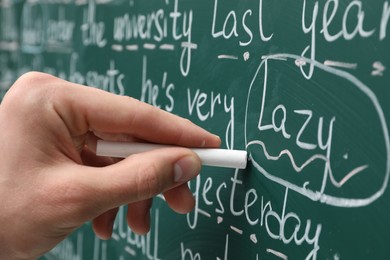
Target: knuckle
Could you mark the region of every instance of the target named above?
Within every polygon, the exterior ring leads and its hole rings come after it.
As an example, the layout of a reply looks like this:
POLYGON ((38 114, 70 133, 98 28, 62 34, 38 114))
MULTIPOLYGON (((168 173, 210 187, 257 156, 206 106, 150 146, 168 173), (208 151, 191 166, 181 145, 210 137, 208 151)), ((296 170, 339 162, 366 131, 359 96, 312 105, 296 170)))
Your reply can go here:
MULTIPOLYGON (((36 126, 38 121, 42 122, 45 120, 52 120, 54 115, 52 112, 55 101, 58 97, 57 91, 55 87, 55 82, 54 77, 43 73, 35 72, 28 72, 20 77, 12 86, 4 97, 1 111, 5 111, 1 114, 7 119, 11 117, 18 118, 13 126, 20 131, 27 131, 31 133, 30 131, 39 131, 38 128, 31 129, 32 125, 36 126)), ((41 125, 43 128, 44 124, 41 125)))
POLYGON ((36 72, 27 72, 18 78, 10 89, 6 97, 12 103, 15 98, 20 106, 30 106, 36 104, 41 104, 47 97, 53 91, 49 91, 49 86, 52 84, 49 84, 54 77, 50 75, 44 73, 36 72))
POLYGON ((30 71, 23 74, 19 77, 18 81, 29 82, 39 81, 49 79, 47 78, 52 78, 53 76, 41 72, 31 71, 30 71))
POLYGON ((28 72, 19 77, 17 81, 15 82, 14 87, 21 90, 22 91, 32 91, 41 90, 41 89, 46 87, 48 81, 54 78, 54 77, 48 74, 43 73, 39 72, 35 72, 31 71, 33 72, 28 72))
MULTIPOLYGON (((181 143, 183 142, 185 138, 185 134, 184 131, 179 131, 176 136, 176 143, 181 143)), ((186 118, 182 118, 182 122, 183 126, 188 126, 192 125, 192 122, 190 120, 186 118)))
POLYGON ((190 119, 185 118, 183 118, 183 120, 184 124, 188 124, 189 125, 193 123, 189 120, 190 119))

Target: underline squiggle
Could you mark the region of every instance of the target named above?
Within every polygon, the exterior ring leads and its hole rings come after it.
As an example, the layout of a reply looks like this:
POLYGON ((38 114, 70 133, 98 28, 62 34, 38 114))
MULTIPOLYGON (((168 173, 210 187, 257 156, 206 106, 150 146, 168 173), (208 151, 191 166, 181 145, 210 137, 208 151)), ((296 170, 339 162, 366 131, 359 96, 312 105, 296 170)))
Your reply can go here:
POLYGON ((264 142, 259 140, 255 140, 248 143, 246 147, 247 148, 252 145, 259 145, 262 147, 265 157, 266 155, 267 160, 271 160, 276 161, 280 159, 285 154, 290 160, 291 164, 295 171, 299 173, 311 163, 316 160, 321 160, 325 162, 325 164, 329 165, 329 175, 331 183, 336 187, 340 188, 352 178, 352 177, 365 170, 370 166, 364 165, 357 167, 344 176, 339 182, 335 179, 331 168, 329 159, 325 156, 320 154, 316 154, 312 156, 307 160, 300 166, 298 166, 291 152, 287 149, 282 150, 277 156, 270 155, 265 146, 264 142))

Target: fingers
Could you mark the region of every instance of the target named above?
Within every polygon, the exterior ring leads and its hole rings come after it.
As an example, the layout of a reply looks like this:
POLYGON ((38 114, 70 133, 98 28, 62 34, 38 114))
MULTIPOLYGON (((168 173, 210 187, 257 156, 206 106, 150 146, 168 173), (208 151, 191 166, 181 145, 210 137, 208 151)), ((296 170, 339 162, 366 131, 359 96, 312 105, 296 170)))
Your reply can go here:
MULTIPOLYGON (((78 200, 83 200, 73 209, 83 215, 94 214, 98 215, 110 209, 121 205, 128 204, 149 199, 172 188, 177 187, 196 177, 200 171, 201 164, 198 156, 189 149, 181 148, 165 148, 131 156, 115 164, 109 166, 98 168, 79 166, 73 166, 78 170, 69 171, 66 178, 71 178, 73 187, 84 187, 81 190, 86 193, 82 194, 78 194, 78 200), (90 208, 98 210, 95 212, 90 212, 90 208), (88 207, 84 206, 88 203, 88 207)), ((182 210, 177 204, 174 199, 168 199, 173 202, 173 206, 181 211, 191 207, 193 203, 188 199, 183 202, 190 205, 184 205, 182 210)), ((179 188, 180 194, 186 194, 179 188)))
MULTIPOLYGON (((118 134, 156 143, 171 144, 188 147, 218 147, 221 141, 218 137, 197 126, 189 121, 129 97, 115 95, 104 91, 72 83, 43 73, 32 72, 23 75, 9 92, 8 96, 14 96, 14 99, 28 94, 28 98, 23 99, 31 109, 32 105, 43 109, 47 109, 49 114, 58 114, 58 118, 64 122, 72 138, 83 137, 90 129, 98 133, 111 135, 118 134)), ((40 115, 45 114, 41 110, 40 115)))
MULTIPOLYGON (((135 233, 140 234, 144 234, 148 232, 150 228, 150 209, 152 205, 152 199, 147 199, 147 200, 136 202, 128 205, 127 220, 128 225, 135 233)), ((169 190, 164 193, 164 196, 169 206, 175 211, 179 213, 184 214, 190 212, 193 208, 195 204, 195 201, 191 191, 186 183, 179 186, 169 190)))
POLYGON ((129 204, 128 207, 127 218, 127 222, 129 226, 132 230, 133 231, 138 234, 144 234, 148 232, 150 228, 150 209, 152 205, 152 199, 149 199, 145 200, 129 204))
POLYGON ((172 189, 165 192, 164 195, 166 201, 171 208, 178 213, 185 214, 189 212, 194 208, 195 204, 195 200, 192 193, 189 188, 186 182, 184 184, 172 189))
MULTIPOLYGON (((152 203, 152 198, 140 201, 134 202, 128 205, 127 222, 131 229, 138 234, 144 234, 148 232, 150 228, 150 210, 152 203)), ((186 182, 174 188, 168 190, 164 192, 164 196, 169 206, 175 211, 182 214, 187 213, 192 210, 195 204, 195 200, 186 182)), ((108 239, 111 237, 113 225, 117 211, 117 207, 113 210, 109 210, 93 220, 93 228, 97 236, 103 239, 108 239)), ((99 165, 100 162, 96 163, 96 158, 93 157, 87 149, 83 152, 85 159, 83 160, 92 161, 89 165, 99 165)), ((180 173, 179 176, 173 177, 178 180, 182 178, 184 173, 180 173)), ((186 166, 180 171, 184 171, 186 166)))
MULTIPOLYGON (((149 199, 163 192, 169 205, 178 212, 187 212, 194 204, 188 189, 184 184, 199 173, 201 165, 198 156, 189 150, 182 148, 166 148, 132 156, 117 163, 108 158, 98 158, 85 147, 85 140, 91 130, 99 136, 110 137, 121 137, 120 139, 142 140, 156 143, 171 144, 187 147, 219 147, 220 139, 187 120, 171 114, 129 97, 119 96, 95 89, 68 82, 42 73, 29 73, 21 78, 16 85, 21 86, 30 86, 25 96, 25 88, 17 87, 9 92, 7 100, 2 105, 12 108, 11 113, 2 113, 3 119, 14 124, 19 136, 27 136, 20 140, 20 148, 28 141, 32 140, 35 153, 32 161, 30 153, 27 161, 39 162, 42 172, 37 178, 42 185, 42 195, 45 187, 53 195, 48 198, 48 206, 61 207, 57 214, 63 216, 63 220, 73 227, 87 220, 94 218, 94 228, 97 234, 103 238, 109 236, 111 230, 110 225, 117 206, 131 204, 130 208, 133 215, 128 220, 137 232, 144 233, 148 226, 149 199), (21 120, 12 121, 10 116, 21 115, 27 118, 29 123, 20 125, 21 120), (24 102, 12 107, 12 101, 23 95, 24 102), (28 116, 30 111, 37 111, 32 117, 28 116)), ((18 150, 16 154, 23 154, 18 150)))
POLYGON ((118 211, 118 208, 114 208, 102 214, 94 219, 92 225, 94 231, 96 235, 100 238, 105 240, 111 238, 112 233, 113 229, 113 225, 118 211))
POLYGON ((129 97, 119 96, 103 91, 97 89, 93 89, 64 81, 61 84, 57 83, 59 89, 55 93, 54 105, 57 112, 65 122, 73 136, 79 136, 84 134, 91 129, 99 133, 114 134, 125 134, 130 135, 136 138, 152 142, 177 145, 191 147, 218 147, 220 144, 220 138, 197 126, 189 121, 137 100, 129 97))
MULTIPOLYGON (((128 204, 127 218, 127 222, 132 231, 138 234, 146 234, 150 229, 150 211, 152 204, 152 199, 148 199, 128 204)), ((192 193, 189 189, 187 184, 182 184, 182 185, 167 191, 164 194, 165 199, 171 208, 177 212, 183 214, 187 213, 193 209, 195 202, 192 193)), ((100 215, 93 220, 93 229, 96 235, 102 239, 107 239, 111 238, 114 222, 119 208, 114 208, 100 215)))

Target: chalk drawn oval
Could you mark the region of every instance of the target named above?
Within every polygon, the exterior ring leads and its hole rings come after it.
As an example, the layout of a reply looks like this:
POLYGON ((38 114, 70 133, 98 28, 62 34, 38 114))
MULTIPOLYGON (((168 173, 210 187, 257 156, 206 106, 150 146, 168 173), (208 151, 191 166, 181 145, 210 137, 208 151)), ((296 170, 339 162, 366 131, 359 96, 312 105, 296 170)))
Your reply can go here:
POLYGON ((347 72, 326 66, 316 61, 292 54, 277 54, 264 57, 251 82, 247 96, 245 120, 245 141, 255 168, 268 179, 294 191, 312 200, 338 207, 362 207, 370 204, 380 197, 386 191, 390 170, 390 153, 388 129, 383 110, 374 92, 357 78, 347 72), (314 76, 309 80, 302 78, 300 66, 313 65, 316 71, 314 76))

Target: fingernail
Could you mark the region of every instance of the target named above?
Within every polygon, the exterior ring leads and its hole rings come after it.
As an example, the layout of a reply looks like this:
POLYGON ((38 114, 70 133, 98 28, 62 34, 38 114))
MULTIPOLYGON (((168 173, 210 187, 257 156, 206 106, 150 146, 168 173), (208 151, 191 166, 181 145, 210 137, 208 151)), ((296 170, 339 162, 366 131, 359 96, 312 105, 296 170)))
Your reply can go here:
POLYGON ((177 182, 184 182, 188 181, 197 176, 198 172, 199 174, 200 166, 198 161, 195 157, 191 156, 186 156, 177 161, 174 166, 174 181, 177 182))

